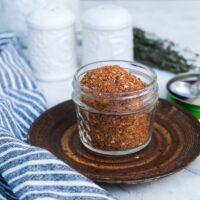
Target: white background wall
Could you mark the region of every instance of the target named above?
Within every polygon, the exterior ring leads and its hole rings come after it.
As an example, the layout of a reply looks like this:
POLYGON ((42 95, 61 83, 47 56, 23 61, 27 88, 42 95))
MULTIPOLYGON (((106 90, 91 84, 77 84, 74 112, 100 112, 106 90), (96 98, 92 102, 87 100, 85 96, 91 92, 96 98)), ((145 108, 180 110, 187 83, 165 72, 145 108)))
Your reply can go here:
MULTIPOLYGON (((133 17, 133 25, 141 27, 146 30, 157 34, 163 38, 167 38, 174 41, 179 44, 183 47, 189 48, 196 52, 200 53, 200 0, 80 0, 81 2, 80 12, 83 13, 87 8, 95 6, 101 4, 105 4, 110 3, 117 4, 126 7, 129 11, 133 17)), ((19 0, 12 0, 17 1, 19 0)), ((1 18, 0 23, 1 25, 1 18)))

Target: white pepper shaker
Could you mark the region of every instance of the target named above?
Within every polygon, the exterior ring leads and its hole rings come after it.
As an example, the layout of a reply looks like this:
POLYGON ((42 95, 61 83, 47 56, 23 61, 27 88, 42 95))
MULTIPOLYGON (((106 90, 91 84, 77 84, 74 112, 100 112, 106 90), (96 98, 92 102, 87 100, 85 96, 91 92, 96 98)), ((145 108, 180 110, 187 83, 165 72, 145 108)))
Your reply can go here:
POLYGON ((125 8, 115 5, 106 4, 108 5, 101 5, 90 9, 85 12, 82 17, 83 27, 83 64, 85 64, 96 61, 105 60, 133 60, 133 44, 132 17, 125 8))
POLYGON ((74 15, 70 11, 65 8, 58 7, 54 5, 52 5, 36 10, 30 14, 27 21, 28 23, 28 53, 31 65, 32 65, 34 74, 37 79, 44 81, 56 81, 66 79, 72 77, 76 68, 77 62, 76 64, 75 43, 75 38, 74 23, 75 19, 74 15))

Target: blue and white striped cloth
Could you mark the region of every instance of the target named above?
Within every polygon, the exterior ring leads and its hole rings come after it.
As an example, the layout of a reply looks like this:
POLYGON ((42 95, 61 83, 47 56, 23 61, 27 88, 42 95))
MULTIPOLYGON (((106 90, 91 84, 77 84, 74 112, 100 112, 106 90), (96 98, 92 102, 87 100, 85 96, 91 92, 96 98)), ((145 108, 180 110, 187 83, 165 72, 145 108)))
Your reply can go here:
POLYGON ((107 192, 59 160, 46 150, 30 146, 26 143, 28 130, 33 121, 46 109, 46 103, 44 97, 38 89, 30 68, 23 58, 19 53, 19 49, 17 41, 13 34, 2 34, 0 37, 0 200, 31 200, 35 199, 50 200, 56 199, 57 200, 113 200, 114 198, 110 196, 107 192))

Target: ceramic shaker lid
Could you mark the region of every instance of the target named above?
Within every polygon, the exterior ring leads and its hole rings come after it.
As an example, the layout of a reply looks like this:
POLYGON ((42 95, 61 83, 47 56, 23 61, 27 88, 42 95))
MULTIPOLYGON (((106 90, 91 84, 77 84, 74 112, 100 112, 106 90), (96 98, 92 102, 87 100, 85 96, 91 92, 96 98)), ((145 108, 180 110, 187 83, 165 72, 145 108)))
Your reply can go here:
POLYGON ((84 13, 82 19, 83 23, 85 26, 89 26, 90 28, 99 29, 109 30, 116 29, 124 28, 124 27, 132 25, 132 18, 128 11, 124 8, 117 5, 105 4, 107 5, 96 6, 98 7, 91 8, 84 13))
POLYGON ((65 8, 57 6, 48 5, 45 7, 43 7, 33 11, 29 16, 27 21, 29 26, 40 29, 53 29, 60 28, 73 25, 74 23, 75 18, 72 12, 69 10, 65 8))

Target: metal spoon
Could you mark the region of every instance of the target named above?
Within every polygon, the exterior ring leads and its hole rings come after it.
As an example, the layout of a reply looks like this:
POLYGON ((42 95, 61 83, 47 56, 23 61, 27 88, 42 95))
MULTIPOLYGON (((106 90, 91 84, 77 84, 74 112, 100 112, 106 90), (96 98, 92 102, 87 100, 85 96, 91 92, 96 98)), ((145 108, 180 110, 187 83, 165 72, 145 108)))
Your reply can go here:
POLYGON ((191 83, 183 81, 175 81, 175 82, 171 84, 170 89, 175 95, 185 98, 190 99, 195 98, 199 96, 200 96, 200 75, 198 79, 195 83, 191 83))

